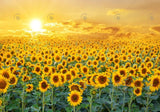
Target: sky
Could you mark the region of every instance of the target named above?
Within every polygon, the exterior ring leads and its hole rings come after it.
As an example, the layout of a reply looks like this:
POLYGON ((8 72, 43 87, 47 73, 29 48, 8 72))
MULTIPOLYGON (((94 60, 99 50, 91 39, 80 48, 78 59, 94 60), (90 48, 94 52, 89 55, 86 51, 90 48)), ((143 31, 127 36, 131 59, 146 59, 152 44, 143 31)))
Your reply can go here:
POLYGON ((88 33, 89 32, 93 33, 96 32, 109 32, 108 29, 115 27, 117 28, 121 27, 122 30, 126 29, 130 31, 132 27, 133 30, 137 29, 138 30, 142 28, 146 29, 144 32, 148 30, 153 31, 159 32, 160 14, 159 16, 160 8, 160 0, 0 0, 0 34, 8 32, 12 32, 24 30, 28 30, 30 29, 29 25, 32 20, 36 18, 41 20, 44 28, 52 32, 73 32, 71 33, 77 32, 81 33, 84 32, 88 33), (103 31, 106 27, 107 31, 103 31))

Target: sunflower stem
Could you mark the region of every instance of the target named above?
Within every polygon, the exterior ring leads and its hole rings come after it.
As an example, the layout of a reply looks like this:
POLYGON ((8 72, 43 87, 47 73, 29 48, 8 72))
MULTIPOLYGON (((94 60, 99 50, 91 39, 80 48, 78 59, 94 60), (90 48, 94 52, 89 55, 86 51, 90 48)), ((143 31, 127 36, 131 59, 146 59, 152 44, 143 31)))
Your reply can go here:
POLYGON ((114 108, 113 105, 113 99, 114 87, 112 87, 111 100, 111 110, 112 112, 114 108))
POLYGON ((22 112, 24 112, 24 86, 23 86, 22 99, 22 112))
POLYGON ((93 95, 91 93, 90 104, 90 112, 92 112, 92 103, 93 95))
POLYGON ((145 112, 148 112, 149 101, 149 97, 151 96, 147 95, 146 108, 145 112))
POLYGON ((52 87, 52 92, 51 99, 52 107, 52 111, 54 111, 53 99, 54 93, 53 94, 54 90, 54 87, 52 87))
POLYGON ((123 100, 122 111, 123 112, 125 104, 125 91, 124 93, 123 100))
POLYGON ((44 100, 45 96, 44 98, 44 92, 43 92, 42 105, 42 112, 44 112, 45 104, 44 100))
POLYGON ((103 88, 100 88, 99 91, 99 98, 100 100, 102 89, 103 88))
POLYGON ((129 112, 131 112, 131 106, 133 99, 133 93, 132 91, 131 98, 129 104, 128 108, 129 106, 129 112))
POLYGON ((76 112, 75 110, 75 106, 73 106, 73 111, 76 112))

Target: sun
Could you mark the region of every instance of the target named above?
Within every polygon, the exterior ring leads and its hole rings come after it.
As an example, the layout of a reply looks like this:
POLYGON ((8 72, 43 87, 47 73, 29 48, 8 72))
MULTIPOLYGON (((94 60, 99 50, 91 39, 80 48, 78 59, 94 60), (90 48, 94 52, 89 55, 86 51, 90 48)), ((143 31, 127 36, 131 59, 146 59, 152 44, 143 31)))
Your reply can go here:
POLYGON ((42 24, 40 20, 36 19, 35 19, 31 21, 30 26, 32 30, 32 31, 37 32, 41 30, 42 26, 42 24))

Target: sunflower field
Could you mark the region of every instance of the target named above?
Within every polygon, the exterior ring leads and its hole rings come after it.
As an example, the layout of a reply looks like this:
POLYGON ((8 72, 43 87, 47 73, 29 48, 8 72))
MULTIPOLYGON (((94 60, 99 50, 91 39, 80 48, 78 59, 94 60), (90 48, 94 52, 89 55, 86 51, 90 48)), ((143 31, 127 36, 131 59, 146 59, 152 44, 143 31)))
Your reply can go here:
POLYGON ((160 41, 157 39, 92 39, 71 38, 67 39, 47 38, 37 38, 33 40, 26 38, 11 37, 11 38, 0 39, 0 112, 156 112, 160 111, 160 41))

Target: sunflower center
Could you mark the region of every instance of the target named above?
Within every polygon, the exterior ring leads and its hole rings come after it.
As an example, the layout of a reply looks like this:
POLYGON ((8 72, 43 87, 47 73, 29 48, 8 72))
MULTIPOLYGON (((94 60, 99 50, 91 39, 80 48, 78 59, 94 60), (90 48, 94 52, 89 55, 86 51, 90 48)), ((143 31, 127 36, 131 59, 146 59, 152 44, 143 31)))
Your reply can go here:
POLYGON ((132 76, 128 77, 126 81, 126 85, 131 85, 132 81, 132 77, 130 77, 132 76))
POLYGON ((73 102, 77 102, 79 100, 79 96, 77 94, 73 94, 71 98, 71 99, 73 102))
POLYGON ((64 81, 64 76, 61 76, 61 79, 63 83, 64 81))
POLYGON ((58 78, 59 80, 58 76, 54 76, 53 79, 53 80, 55 83, 58 82, 58 78))
POLYGON ((42 86, 43 89, 47 88, 47 86, 46 82, 42 82, 41 86, 42 86))
POLYGON ((79 87, 77 85, 73 85, 72 87, 71 85, 71 91, 78 90, 76 91, 80 91, 79 87))
POLYGON ((50 70, 46 67, 44 71, 47 72, 50 70))
POLYGON ((28 89, 31 89, 31 86, 28 86, 28 89))
POLYGON ((135 72, 132 70, 131 69, 129 73, 133 74, 135 72))
POLYGON ((64 75, 67 71, 68 70, 63 70, 62 72, 64 75))
POLYGON ((160 83, 158 78, 155 78, 153 81, 153 86, 156 87, 160 84, 158 83, 160 83))
POLYGON ((106 77, 102 76, 101 75, 98 79, 98 80, 100 84, 104 84, 106 81, 107 80, 106 77))
POLYGON ((136 81, 135 84, 136 87, 140 87, 141 86, 141 82, 140 81, 136 81))
POLYGON ((83 89, 84 87, 84 83, 83 82, 79 82, 79 84, 80 84, 83 89))
POLYGON ((120 72, 121 75, 125 76, 125 72, 126 71, 122 70, 120 72))
POLYGON ((14 84, 16 80, 15 79, 14 77, 10 79, 10 84, 14 84))
POLYGON ((60 57, 58 56, 57 55, 56 60, 60 60, 60 57))
POLYGON ((39 66, 38 68, 37 66, 36 71, 39 72, 40 70, 39 66))
POLYGON ((83 68, 84 73, 88 72, 87 71, 87 68, 83 68))
POLYGON ((135 91, 135 93, 139 94, 140 92, 141 91, 137 88, 135 91))
POLYGON ((5 80, 1 79, 0 82, 0 89, 5 89, 7 85, 7 82, 5 80))
POLYGON ((74 76, 77 74, 73 71, 71 71, 71 74, 74 76))
POLYGON ((142 71, 143 74, 147 73, 146 72, 146 68, 143 68, 142 71))
POLYGON ((9 79, 9 77, 10 77, 8 72, 4 71, 2 75, 6 78, 9 79))
POLYGON ((71 78, 71 76, 69 75, 67 75, 67 80, 70 80, 71 78))
POLYGON ((119 83, 121 78, 120 77, 119 75, 116 75, 115 78, 114 78, 116 83, 119 83))

